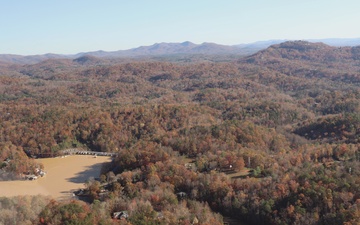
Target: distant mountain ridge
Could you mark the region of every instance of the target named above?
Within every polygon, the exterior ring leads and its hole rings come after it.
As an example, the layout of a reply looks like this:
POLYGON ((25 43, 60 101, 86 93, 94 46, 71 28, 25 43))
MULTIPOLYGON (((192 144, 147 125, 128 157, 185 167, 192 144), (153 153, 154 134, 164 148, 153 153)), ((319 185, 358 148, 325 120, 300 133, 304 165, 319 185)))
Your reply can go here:
POLYGON ((150 46, 140 46, 140 47, 127 50, 112 51, 112 52, 99 51, 91 52, 76 54, 76 56, 81 56, 85 54, 94 56, 99 57, 126 57, 149 56, 167 55, 178 54, 241 54, 237 46, 233 46, 221 45, 213 43, 209 43, 195 44, 191 42, 187 41, 182 43, 156 43, 150 46))
MULTIPOLYGON (((83 57, 111 58, 153 56, 182 55, 213 55, 228 54, 245 56, 250 55, 267 48, 272 45, 279 44, 289 40, 270 40, 268 41, 261 41, 247 44, 231 45, 223 45, 205 42, 201 44, 195 44, 189 41, 178 43, 156 43, 150 46, 142 46, 126 50, 110 51, 102 51, 84 52, 72 55, 53 54, 33 55, 26 56, 9 54, 0 54, 0 62, 4 63, 23 64, 34 64, 49 59, 57 59, 61 58, 76 59, 83 57)), ((360 45, 360 38, 348 39, 339 39, 333 38, 331 39, 312 39, 307 41, 312 42, 321 42, 328 45, 337 47, 344 46, 355 46, 360 45)), ((89 61, 90 58, 81 58, 84 60, 89 61)), ((91 59, 93 61, 96 59, 92 58, 91 59)))

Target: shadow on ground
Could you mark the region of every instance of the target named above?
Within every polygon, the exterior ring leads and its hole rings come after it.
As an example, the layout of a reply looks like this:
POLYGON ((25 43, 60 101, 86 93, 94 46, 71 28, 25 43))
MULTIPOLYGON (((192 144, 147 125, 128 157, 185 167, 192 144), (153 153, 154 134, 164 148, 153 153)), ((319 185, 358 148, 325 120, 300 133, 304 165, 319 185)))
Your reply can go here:
POLYGON ((91 177, 92 177, 96 178, 100 176, 101 166, 102 168, 103 163, 96 163, 96 164, 86 167, 86 169, 85 170, 78 173, 73 177, 67 179, 67 181, 75 183, 84 183, 91 177))

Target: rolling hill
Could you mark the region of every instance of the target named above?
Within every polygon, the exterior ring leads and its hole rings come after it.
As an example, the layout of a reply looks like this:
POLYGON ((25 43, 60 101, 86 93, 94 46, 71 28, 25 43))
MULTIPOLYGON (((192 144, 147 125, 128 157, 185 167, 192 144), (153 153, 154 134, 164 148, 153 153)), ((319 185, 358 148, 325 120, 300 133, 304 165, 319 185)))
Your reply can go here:
MULTIPOLYGON (((48 59, 66 58, 75 59, 84 56, 92 56, 102 58, 128 58, 151 57, 159 56, 184 55, 229 55, 244 56, 253 54, 270 46, 273 45, 288 41, 289 40, 270 40, 268 41, 262 41, 246 44, 233 45, 231 46, 205 42, 201 44, 195 44, 188 41, 181 43, 157 43, 150 46, 143 46, 126 50, 110 51, 102 51, 84 52, 72 55, 51 54, 37 55, 30 55, 28 56, 5 54, 0 55, 0 62, 7 62, 19 64, 33 64, 48 59)), ((331 39, 312 39, 307 41, 314 43, 321 42, 331 46, 341 47, 348 46, 355 46, 360 45, 360 39, 338 39, 335 38, 331 39)))
MULTIPOLYGON (((359 46, 338 47, 304 41, 288 41, 274 44, 249 56, 231 55, 230 60, 219 61, 203 60, 174 60, 173 53, 183 51, 186 59, 192 59, 188 52, 212 52, 208 49, 216 49, 217 53, 228 51, 227 47, 210 44, 197 45, 189 42, 178 44, 163 43, 132 50, 137 54, 159 54, 161 61, 156 57, 121 59, 107 58, 103 52, 42 60, 32 64, 0 63, 0 179, 11 179, 39 168, 29 156, 60 156, 65 148, 79 148, 104 152, 117 152, 118 156, 103 167, 100 179, 89 180, 84 191, 91 202, 87 204, 76 201, 58 203, 53 201, 43 208, 38 220, 53 224, 61 213, 77 209, 90 220, 111 224, 113 213, 127 211, 128 217, 125 223, 140 224, 177 224, 181 221, 188 225, 197 218, 205 224, 224 224, 221 214, 251 224, 356 224, 360 219, 360 82, 359 75, 360 67, 359 46)), ((11 207, 9 215, 24 208, 32 211, 31 207, 11 207)), ((1 218, 6 218, 8 211, 0 210, 1 218)), ((204 53, 201 57, 210 57, 204 53)))

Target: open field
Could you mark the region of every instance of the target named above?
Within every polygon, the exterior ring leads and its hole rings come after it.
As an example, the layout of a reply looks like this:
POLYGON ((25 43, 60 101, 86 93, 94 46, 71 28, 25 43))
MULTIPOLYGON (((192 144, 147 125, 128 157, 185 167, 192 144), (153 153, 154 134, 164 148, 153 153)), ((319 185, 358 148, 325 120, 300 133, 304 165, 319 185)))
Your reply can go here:
POLYGON ((36 195, 40 194, 45 195, 49 195, 58 200, 67 199, 71 197, 73 191, 80 188, 84 188, 84 184, 87 179, 91 177, 98 177, 100 172, 101 167, 104 162, 108 162, 112 159, 109 157, 98 157, 78 155, 74 155, 62 158, 48 158, 38 159, 36 160, 44 164, 45 170, 47 173, 45 176, 33 181, 24 180, 18 181, 8 181, 0 182, 0 196, 5 196, 7 197, 21 195, 36 195))
POLYGON ((250 169, 246 168, 242 169, 241 171, 237 172, 226 172, 227 176, 232 179, 241 178, 243 178, 250 175, 250 169))

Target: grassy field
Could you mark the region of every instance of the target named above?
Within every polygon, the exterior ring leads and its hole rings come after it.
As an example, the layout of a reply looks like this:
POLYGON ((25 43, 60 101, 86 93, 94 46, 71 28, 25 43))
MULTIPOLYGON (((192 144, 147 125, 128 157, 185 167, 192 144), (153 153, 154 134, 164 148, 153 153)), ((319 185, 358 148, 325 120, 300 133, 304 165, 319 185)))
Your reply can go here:
POLYGON ((238 172, 233 171, 229 171, 225 172, 229 178, 234 179, 243 178, 250 175, 251 171, 251 169, 245 168, 244 169, 238 172))

